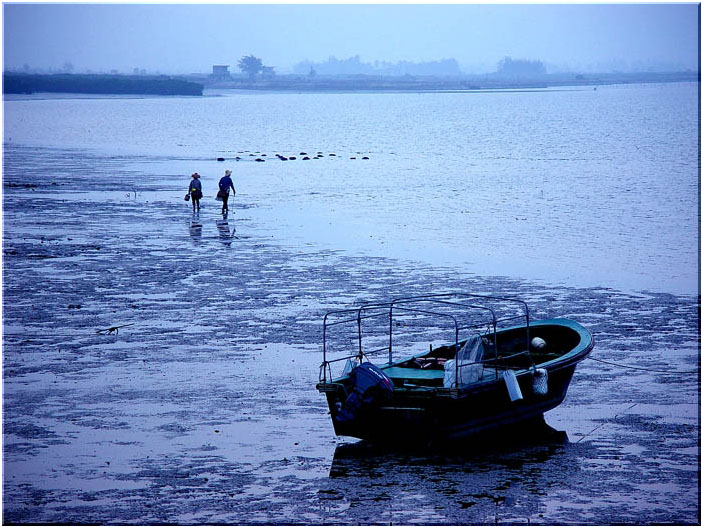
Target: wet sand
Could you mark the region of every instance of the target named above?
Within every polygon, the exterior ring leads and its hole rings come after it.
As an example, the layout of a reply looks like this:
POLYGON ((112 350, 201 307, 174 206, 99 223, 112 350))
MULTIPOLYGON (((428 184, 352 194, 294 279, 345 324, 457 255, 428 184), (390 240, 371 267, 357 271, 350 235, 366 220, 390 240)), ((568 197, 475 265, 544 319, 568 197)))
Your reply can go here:
POLYGON ((149 172, 149 159, 140 159, 143 171, 133 172, 134 158, 93 156, 60 150, 11 147, 4 153, 3 340, 3 521, 7 524, 475 524, 500 523, 575 524, 699 524, 699 299, 660 293, 633 293, 604 288, 551 287, 502 277, 477 276, 451 269, 311 248, 298 250, 267 232, 251 213, 258 204, 238 195, 225 225, 213 199, 205 199, 199 217, 193 217, 183 199, 183 176, 149 172), (523 297, 538 317, 568 316, 592 330, 597 344, 591 357, 640 369, 628 369, 588 359, 578 367, 564 404, 545 415, 548 425, 564 433, 497 445, 467 444, 443 452, 412 452, 374 448, 334 436, 323 397, 314 388, 321 359, 321 319, 326 309, 399 295, 460 290, 523 297), (122 325, 118 332, 96 331, 122 325))

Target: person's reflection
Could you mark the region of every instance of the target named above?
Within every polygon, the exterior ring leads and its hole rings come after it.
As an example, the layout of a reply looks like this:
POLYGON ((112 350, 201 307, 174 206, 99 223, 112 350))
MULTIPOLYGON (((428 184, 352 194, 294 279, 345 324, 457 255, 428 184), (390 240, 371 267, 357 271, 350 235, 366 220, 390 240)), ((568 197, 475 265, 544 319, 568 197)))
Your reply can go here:
POLYGON ((227 246, 231 246, 232 240, 236 231, 232 224, 231 228, 227 218, 227 214, 223 214, 223 219, 216 222, 220 240, 223 244, 227 246))
POLYGON ((202 234, 202 223, 200 222, 199 213, 194 213, 192 216, 189 227, 189 232, 192 240, 196 243, 200 241, 202 234))

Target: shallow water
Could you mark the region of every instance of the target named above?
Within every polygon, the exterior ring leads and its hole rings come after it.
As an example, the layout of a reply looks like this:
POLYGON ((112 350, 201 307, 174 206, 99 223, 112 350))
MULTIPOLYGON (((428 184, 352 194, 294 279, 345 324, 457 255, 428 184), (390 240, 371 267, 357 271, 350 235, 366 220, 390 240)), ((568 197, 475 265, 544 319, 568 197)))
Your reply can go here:
MULTIPOLYGON (((155 158, 153 170, 173 176, 174 188, 184 193, 190 172, 201 172, 206 198, 213 196, 224 168, 231 168, 240 191, 256 206, 251 215, 294 249, 306 245, 458 268, 480 275, 501 275, 558 284, 698 294, 699 212, 698 194, 699 168, 698 84, 685 83, 497 93, 381 94, 245 94, 191 98, 6 100, 5 104, 5 143, 85 149, 103 154, 146 154, 155 158), (297 158, 282 162, 274 154, 297 158)), ((131 177, 121 174, 122 190, 129 191, 131 177)), ((108 180, 117 176, 95 167, 108 180)))
MULTIPOLYGON (((405 256, 385 238, 367 241, 388 229, 440 253, 445 243, 437 229, 408 231, 379 222, 392 209, 412 224, 409 205, 392 201, 376 215, 348 218, 350 209, 362 210, 362 196, 346 201, 347 186, 334 179, 354 167, 359 181, 381 185, 375 164, 379 160, 317 159, 302 165, 246 162, 235 180, 238 192, 225 227, 213 199, 215 180, 225 165, 209 159, 194 160, 172 155, 143 156, 122 152, 105 153, 4 145, 3 234, 3 518, 6 523, 193 524, 475 524, 498 523, 581 524, 652 523, 699 524, 699 305, 696 296, 680 294, 664 280, 655 287, 646 267, 631 281, 650 293, 615 287, 623 270, 591 269, 596 286, 562 285, 549 275, 511 273, 480 274, 478 264, 436 264, 408 249, 405 256), (587 359, 578 367, 565 403, 545 415, 548 424, 563 434, 488 446, 465 445, 446 452, 388 451, 334 437, 324 399, 314 390, 320 360, 321 318, 326 309, 399 295, 456 290, 519 296, 528 301, 536 318, 567 316, 591 329, 597 344, 591 357, 641 369, 627 369, 587 359), (192 169, 206 175, 202 213, 194 217, 182 198, 192 169), (122 325, 118 332, 96 331, 122 325)), ((594 238, 601 220, 580 227, 594 238)), ((37 130, 37 140, 52 142, 37 130)), ((436 190, 436 208, 443 191, 436 190)))

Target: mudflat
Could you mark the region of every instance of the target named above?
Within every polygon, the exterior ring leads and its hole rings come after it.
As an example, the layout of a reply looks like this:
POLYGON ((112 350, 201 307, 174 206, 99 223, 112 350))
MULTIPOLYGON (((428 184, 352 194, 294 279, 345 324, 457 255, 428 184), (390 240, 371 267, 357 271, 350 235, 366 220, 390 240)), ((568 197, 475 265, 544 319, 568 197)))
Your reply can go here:
POLYGON ((691 296, 544 285, 502 277, 478 276, 453 269, 306 247, 301 251, 272 237, 251 212, 258 204, 238 194, 225 222, 214 199, 203 199, 201 213, 194 217, 182 198, 187 182, 148 170, 148 158, 139 173, 125 167, 132 159, 57 149, 6 147, 4 156, 3 223, 3 521, 7 524, 434 524, 539 523, 544 524, 699 523, 699 299, 691 296), (565 403, 545 415, 547 423, 559 432, 518 442, 508 436, 496 446, 466 443, 444 452, 378 448, 334 436, 323 397, 314 388, 321 359, 321 318, 326 309, 407 294, 423 294, 438 291, 469 291, 521 297, 529 303, 536 318, 567 316, 590 328, 597 344, 590 358, 578 366, 565 403))

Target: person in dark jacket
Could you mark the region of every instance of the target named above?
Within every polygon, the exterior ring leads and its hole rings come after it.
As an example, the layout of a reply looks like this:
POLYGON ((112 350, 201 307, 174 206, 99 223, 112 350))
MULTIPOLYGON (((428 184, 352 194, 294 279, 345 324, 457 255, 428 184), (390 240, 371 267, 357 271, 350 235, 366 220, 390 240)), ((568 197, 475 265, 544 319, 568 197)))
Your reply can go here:
POLYGON ((202 196, 202 186, 200 180, 199 181, 200 175, 196 172, 191 175, 191 179, 188 191, 192 202, 193 212, 200 212, 200 200, 202 196))
POLYGON ((228 203, 230 188, 232 192, 232 196, 235 196, 236 192, 231 177, 231 170, 225 170, 225 176, 220 179, 219 184, 219 189, 218 196, 222 198, 222 214, 228 213, 228 203))

